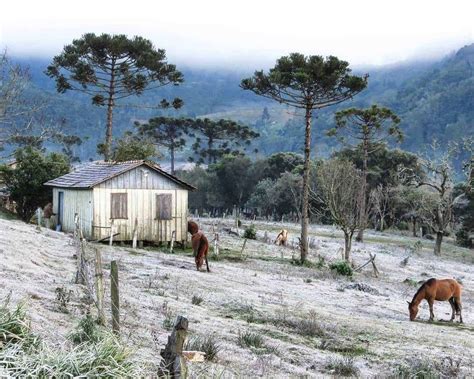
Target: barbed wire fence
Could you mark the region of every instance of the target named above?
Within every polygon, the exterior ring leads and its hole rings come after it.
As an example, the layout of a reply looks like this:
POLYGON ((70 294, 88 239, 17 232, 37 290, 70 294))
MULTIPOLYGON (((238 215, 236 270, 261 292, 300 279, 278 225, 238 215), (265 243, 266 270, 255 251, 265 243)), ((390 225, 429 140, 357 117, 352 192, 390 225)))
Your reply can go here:
MULTIPOLYGON (((73 239, 76 250, 77 268, 74 283, 84 285, 88 304, 94 304, 97 310, 97 319, 100 325, 106 325, 105 306, 105 292, 103 266, 101 250, 89 244, 84 236, 79 216, 76 212, 75 217, 75 227, 73 239)), ((113 330, 118 333, 120 321, 119 316, 118 285, 118 266, 114 259, 111 263, 115 262, 115 273, 111 271, 111 292, 114 294, 111 296, 112 304, 112 320, 113 330)))

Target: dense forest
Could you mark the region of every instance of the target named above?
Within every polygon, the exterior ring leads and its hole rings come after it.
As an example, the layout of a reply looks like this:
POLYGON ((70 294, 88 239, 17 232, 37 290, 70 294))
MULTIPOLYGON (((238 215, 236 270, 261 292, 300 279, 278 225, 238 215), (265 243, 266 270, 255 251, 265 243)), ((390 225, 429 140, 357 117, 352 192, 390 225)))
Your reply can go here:
MULTIPOLYGON (((325 136, 325 132, 334 126, 334 111, 353 106, 364 107, 374 103, 391 108, 401 119, 400 127, 406 136, 400 147, 408 151, 419 152, 435 138, 444 143, 451 140, 460 141, 467 135, 473 135, 474 103, 474 45, 469 45, 441 60, 434 62, 421 62, 378 68, 354 69, 357 74, 369 74, 368 87, 350 101, 330 109, 318 112, 314 121, 315 131, 312 138, 316 148, 313 154, 318 157, 329 156, 335 149, 336 139, 325 136)), ((119 136, 125 131, 133 129, 134 122, 160 116, 208 117, 212 119, 225 118, 237 121, 250 127, 261 135, 252 144, 251 154, 262 157, 281 151, 301 152, 304 118, 293 110, 258 97, 239 87, 240 81, 251 72, 231 72, 224 69, 204 69, 177 67, 183 72, 184 82, 178 86, 168 86, 132 99, 127 103, 134 106, 116 107, 114 136, 119 136), (178 110, 165 110, 156 108, 162 98, 180 97, 185 105, 178 110)), ((74 149, 81 160, 97 158, 96 145, 103 138, 105 126, 105 109, 91 105, 90 97, 73 91, 60 96, 56 91, 54 82, 43 73, 50 61, 46 59, 21 58, 16 61, 29 68, 31 80, 27 93, 33 98, 41 98, 44 105, 39 123, 61 123, 66 133, 78 135, 85 141, 74 149)), ((190 144, 178 154, 177 159, 185 162, 192 154, 190 144)))

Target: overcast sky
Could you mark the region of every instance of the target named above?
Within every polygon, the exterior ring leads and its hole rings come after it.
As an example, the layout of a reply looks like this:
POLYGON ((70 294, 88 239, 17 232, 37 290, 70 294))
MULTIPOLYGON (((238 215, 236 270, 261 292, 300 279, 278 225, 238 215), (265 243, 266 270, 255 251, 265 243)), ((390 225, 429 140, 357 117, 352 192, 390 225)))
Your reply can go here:
POLYGON ((11 55, 43 56, 48 58, 60 52, 63 46, 86 32, 124 33, 130 35, 139 35, 151 39, 157 47, 165 48, 170 62, 188 65, 227 65, 248 68, 258 65, 268 66, 278 57, 295 51, 307 54, 335 55, 357 65, 378 65, 408 60, 441 56, 474 41, 474 0, 324 0, 241 0, 237 1, 221 0, 131 0, 127 1, 83 0, 72 1, 62 0, 3 0, 0 11, 0 46, 7 46, 11 55))

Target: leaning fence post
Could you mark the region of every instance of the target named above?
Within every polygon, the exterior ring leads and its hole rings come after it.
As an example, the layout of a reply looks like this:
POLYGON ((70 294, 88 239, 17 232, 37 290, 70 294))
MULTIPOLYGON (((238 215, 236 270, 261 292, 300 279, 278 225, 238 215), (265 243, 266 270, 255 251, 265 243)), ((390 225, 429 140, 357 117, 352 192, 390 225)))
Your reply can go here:
POLYGON ((95 251, 95 265, 96 287, 97 300, 98 316, 98 320, 101 325, 105 325, 106 322, 104 310, 104 287, 103 278, 102 261, 100 249, 96 248, 95 251))
POLYGON ((111 246, 113 246, 113 242, 114 230, 114 220, 112 219, 111 223, 109 244, 111 246))
POLYGON ((111 297, 112 319, 112 329, 115 334, 119 334, 120 330, 120 316, 119 293, 119 287, 118 268, 117 261, 113 260, 111 263, 111 297))
POLYGON ((243 257, 244 250, 246 245, 247 239, 248 238, 245 238, 243 244, 242 248, 241 249, 240 256, 243 257))

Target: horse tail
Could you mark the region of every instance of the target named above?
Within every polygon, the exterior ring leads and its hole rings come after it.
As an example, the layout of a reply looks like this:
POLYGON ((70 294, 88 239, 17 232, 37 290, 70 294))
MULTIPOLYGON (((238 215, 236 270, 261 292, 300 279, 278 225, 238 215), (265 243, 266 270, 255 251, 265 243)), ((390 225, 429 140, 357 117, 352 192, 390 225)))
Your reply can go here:
POLYGON ((202 234, 200 241, 198 251, 198 255, 201 255, 206 256, 208 251, 208 242, 207 238, 203 235, 202 234))
POLYGON ((461 312, 461 308, 459 298, 453 297, 454 301, 453 301, 456 313, 460 313, 461 312))
POLYGON ((203 262, 207 255, 208 251, 208 246, 209 248, 207 237, 206 239, 205 235, 201 234, 199 237, 199 243, 196 254, 195 258, 197 269, 199 270, 203 263, 203 262))

